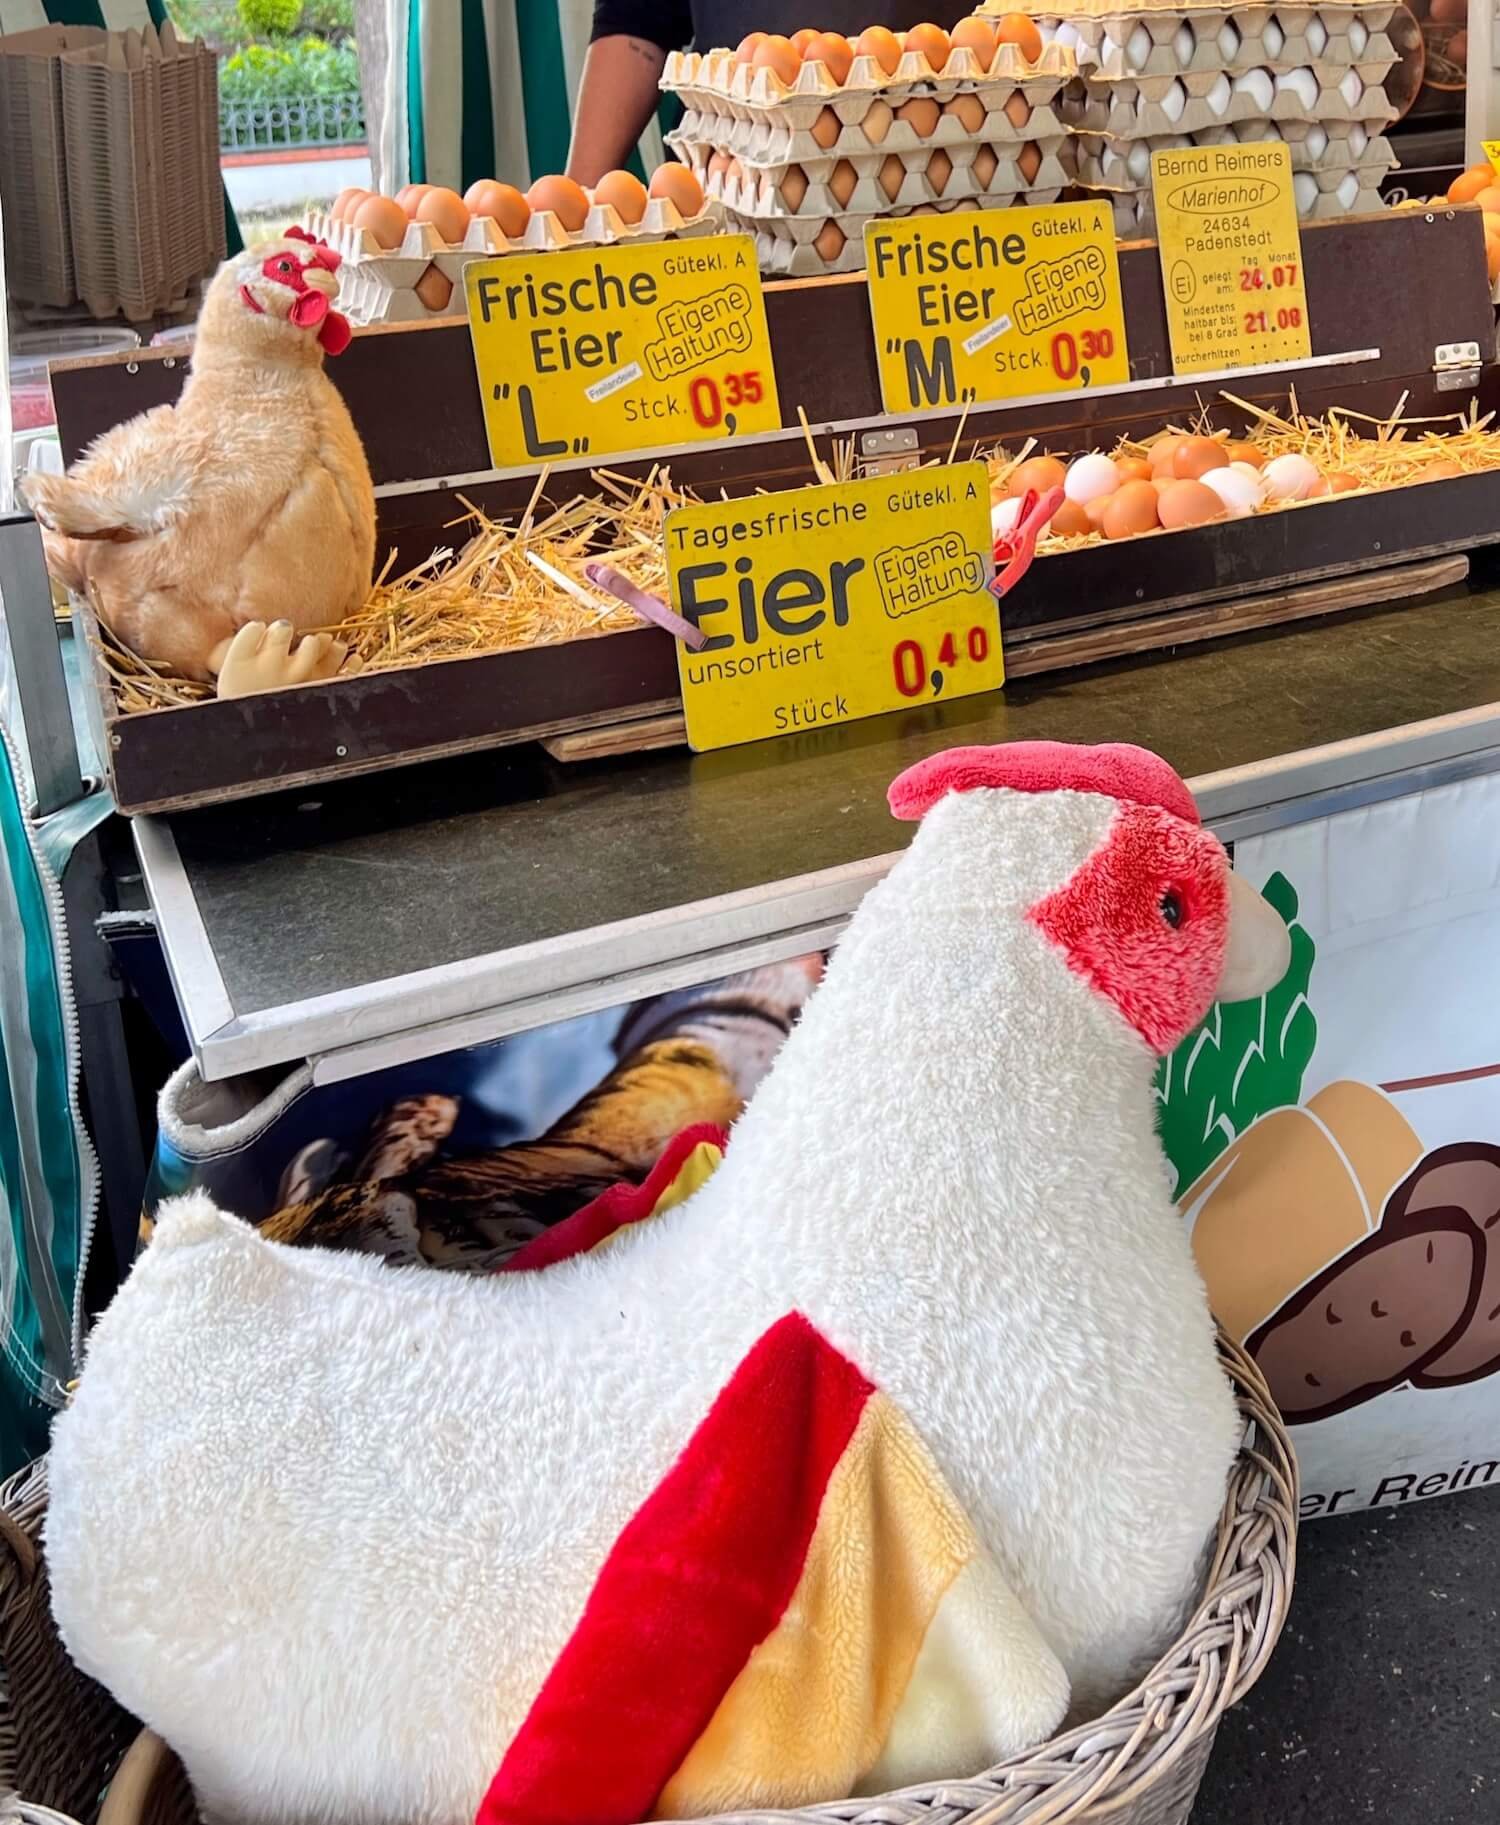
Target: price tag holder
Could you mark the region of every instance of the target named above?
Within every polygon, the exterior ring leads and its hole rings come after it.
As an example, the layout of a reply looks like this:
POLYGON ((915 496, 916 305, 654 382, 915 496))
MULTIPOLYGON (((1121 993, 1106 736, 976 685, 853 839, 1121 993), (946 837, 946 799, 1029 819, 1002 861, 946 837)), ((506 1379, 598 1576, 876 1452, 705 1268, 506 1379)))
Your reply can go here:
POLYGON ((508 256, 472 263, 463 270, 467 305, 492 464, 503 469, 779 430, 781 418, 754 243, 748 236, 734 235, 508 256))
POLYGON ((977 461, 681 508, 667 516, 664 533, 673 608, 708 635, 701 650, 677 649, 689 743, 697 752, 847 722, 894 709, 996 689, 1004 680, 999 609, 987 586, 993 573, 988 470, 977 461))
POLYGON ((1299 230, 1288 145, 1277 142, 1155 152, 1152 158, 1153 193, 1174 373, 1180 376, 1310 359, 1311 342, 1299 230))
POLYGON ((877 219, 865 227, 867 275, 883 406, 890 414, 1127 383, 1129 362, 1112 213, 1107 204, 1094 203, 877 219))

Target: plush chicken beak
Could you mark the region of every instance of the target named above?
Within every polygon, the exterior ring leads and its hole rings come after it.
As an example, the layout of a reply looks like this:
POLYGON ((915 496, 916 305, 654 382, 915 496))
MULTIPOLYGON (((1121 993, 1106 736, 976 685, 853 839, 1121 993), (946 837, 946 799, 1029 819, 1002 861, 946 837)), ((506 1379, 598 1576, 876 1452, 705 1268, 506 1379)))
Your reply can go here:
POLYGON ((1229 937, 1221 976, 1216 991, 1217 1001, 1234 1002, 1259 998, 1275 987, 1285 973, 1291 960, 1290 935, 1286 925, 1264 898, 1239 875, 1229 873, 1229 937))

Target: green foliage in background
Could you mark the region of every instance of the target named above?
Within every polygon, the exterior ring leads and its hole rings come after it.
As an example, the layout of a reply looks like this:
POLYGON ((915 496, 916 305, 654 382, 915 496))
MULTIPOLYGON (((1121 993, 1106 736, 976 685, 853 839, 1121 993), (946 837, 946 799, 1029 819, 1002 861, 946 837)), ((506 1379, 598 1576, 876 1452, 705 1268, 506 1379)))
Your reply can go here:
POLYGON ((1174 1192, 1185 1190, 1253 1122, 1273 1109, 1297 1104, 1317 1039, 1316 1021, 1307 998, 1315 952, 1312 937, 1297 921, 1298 901, 1294 887, 1278 872, 1267 881, 1263 895, 1289 927, 1292 959, 1282 982, 1261 1000, 1225 1005, 1216 1003, 1203 1023, 1159 1067, 1156 1082, 1161 1140, 1174 1174, 1174 1192))
POLYGON ((354 32, 354 0, 165 0, 167 13, 181 36, 201 40, 223 52, 232 52, 264 39, 283 41, 296 35, 309 35, 336 42, 352 40, 354 32))
POLYGON ((254 39, 277 39, 287 37, 297 30, 302 14, 302 0, 238 0, 239 13, 247 33, 254 39))
POLYGON ((357 93, 360 84, 358 58, 352 44, 335 45, 315 37, 306 37, 287 47, 251 45, 224 60, 220 67, 220 97, 226 101, 255 101, 286 97, 357 93))

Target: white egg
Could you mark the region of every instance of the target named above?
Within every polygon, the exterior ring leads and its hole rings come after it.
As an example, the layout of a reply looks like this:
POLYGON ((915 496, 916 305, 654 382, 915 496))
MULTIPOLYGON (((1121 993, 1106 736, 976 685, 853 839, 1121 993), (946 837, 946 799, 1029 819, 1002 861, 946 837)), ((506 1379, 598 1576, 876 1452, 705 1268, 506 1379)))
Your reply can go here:
POLYGON ((1318 195, 1317 181, 1313 175, 1306 173, 1296 173, 1293 179, 1293 192, 1295 202, 1299 215, 1304 215, 1315 206, 1318 195))
POLYGON ((1097 452, 1079 458, 1068 469, 1064 484, 1064 492, 1067 498, 1081 505, 1115 492, 1120 484, 1119 472, 1115 463, 1108 457, 1097 452))
POLYGON ((1369 142, 1369 135, 1364 126, 1355 122, 1351 127, 1348 137, 1348 145, 1350 154, 1356 161, 1363 154, 1369 142))
POLYGON ((1160 106, 1169 121, 1175 122, 1181 118, 1185 110, 1187 99, 1186 93, 1181 84, 1174 80, 1162 96, 1160 106))
POLYGON ((1228 465, 1228 469, 1245 477, 1255 483, 1259 495, 1264 496, 1264 487, 1261 469, 1254 464, 1238 460, 1228 465))
POLYGON ((1191 25, 1183 23, 1175 34, 1172 42, 1174 53, 1180 65, 1186 67, 1190 64, 1196 49, 1196 39, 1191 25))
POLYGON ((1340 207, 1347 211, 1353 208, 1359 192, 1359 178, 1357 172, 1349 171, 1340 181, 1336 194, 1340 207))
POLYGON ((1255 69, 1235 79, 1232 86, 1235 92, 1250 97, 1257 108, 1263 111, 1271 107, 1275 91, 1272 75, 1264 69, 1255 69))
POLYGON ((1077 28, 1069 22, 1062 22, 1057 28, 1054 34, 1054 41, 1060 45, 1069 48, 1076 48, 1079 43, 1079 34, 1077 28))
POLYGON ((1229 107, 1232 97, 1232 85, 1228 76, 1220 73, 1210 89, 1206 98, 1211 109, 1216 115, 1222 116, 1229 107))
POLYGON ((1295 95, 1304 110, 1310 111, 1316 106, 1319 85, 1313 70, 1302 67, 1284 73, 1276 78, 1275 87, 1278 93, 1295 95))
POLYGON ((1239 51, 1241 42, 1240 34, 1232 22, 1226 21, 1217 35, 1217 46, 1226 66, 1232 63, 1239 51))
POLYGON ((1241 471, 1249 465, 1232 465, 1207 471, 1199 479, 1218 496, 1233 517, 1244 517, 1254 512, 1262 503, 1262 492, 1259 477, 1253 470, 1248 476, 1241 471))
POLYGON ((1142 184, 1149 181, 1151 166, 1151 151, 1148 145, 1143 142, 1138 142, 1131 147, 1126 159, 1126 167, 1129 177, 1142 184))
POLYGON ((1351 109, 1359 102, 1364 93, 1364 86, 1360 77, 1355 69, 1349 69, 1339 85, 1339 93, 1351 109))
POLYGON ((1265 26, 1261 35, 1262 44, 1268 58, 1273 59, 1280 54, 1285 42, 1285 35, 1276 20, 1272 19, 1265 26))
POLYGON ((1267 499, 1275 501, 1292 501, 1305 499, 1320 479, 1318 469, 1305 457, 1294 452, 1273 459, 1262 472, 1267 499))
POLYGON ((1315 124, 1309 128, 1304 144, 1308 157, 1315 161, 1321 158, 1327 149, 1329 141, 1327 132, 1322 126, 1315 124))
POLYGON ((1152 43, 1149 31, 1143 24, 1137 24, 1126 42, 1126 54, 1132 68, 1139 69, 1144 66, 1150 54, 1152 43))
POLYGON ((1368 45, 1369 35, 1368 30, 1361 20, 1355 19, 1350 23, 1348 36, 1350 52, 1354 58, 1360 57, 1368 45))
POLYGON ((992 537, 998 538, 1009 534, 1017 524, 1024 502, 1023 498, 1006 498, 992 505, 991 518, 992 537))
POLYGON ((1306 40, 1310 54, 1314 57, 1320 56, 1327 45, 1328 33, 1320 18, 1314 16, 1306 28, 1306 40))

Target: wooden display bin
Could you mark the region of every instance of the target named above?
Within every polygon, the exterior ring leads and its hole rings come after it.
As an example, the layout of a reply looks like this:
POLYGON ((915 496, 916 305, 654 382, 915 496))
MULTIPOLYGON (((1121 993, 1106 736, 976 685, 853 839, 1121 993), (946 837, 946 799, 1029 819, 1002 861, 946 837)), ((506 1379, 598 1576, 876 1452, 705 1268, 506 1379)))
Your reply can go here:
MULTIPOLYGON (((678 700, 675 644, 657 629, 359 675, 256 697, 120 716, 107 677, 92 664, 101 744, 118 804, 128 812, 184 808, 461 752, 633 722, 671 740, 678 700)), ((1087 547, 1039 560, 1003 607, 1007 668, 1016 675, 1433 589, 1462 576, 1465 552, 1500 539, 1500 470, 1115 545, 1087 547)), ((1315 361, 1294 372, 1234 376, 1231 391, 1252 403, 1282 409, 1290 383, 1309 417, 1341 404, 1375 417, 1453 415, 1474 400, 1496 342, 1477 211, 1443 208, 1306 226, 1302 241, 1315 361)), ((450 540, 459 492, 497 518, 523 509, 537 482, 534 470, 491 470, 466 325, 441 323, 364 331, 331 370, 364 439, 377 488, 381 554, 394 547, 403 568, 450 540)), ((765 296, 784 419, 781 433, 676 451, 668 458, 675 483, 729 493, 803 485, 811 480, 799 406, 817 434, 850 435, 865 462, 945 457, 961 423, 955 410, 891 419, 881 412, 864 276, 769 285, 765 296)), ((1018 446, 1026 436, 1071 453, 1189 419, 1218 400, 1219 383, 1173 381, 1155 246, 1123 247, 1121 268, 1132 357, 1132 387, 970 411, 961 447, 1018 446)), ((53 371, 58 427, 69 461, 104 428, 176 396, 185 375, 180 354, 148 351, 69 364, 53 371)), ((587 491, 589 464, 557 465, 554 498, 587 491)), ((644 476, 658 455, 607 461, 615 472, 644 476)))

